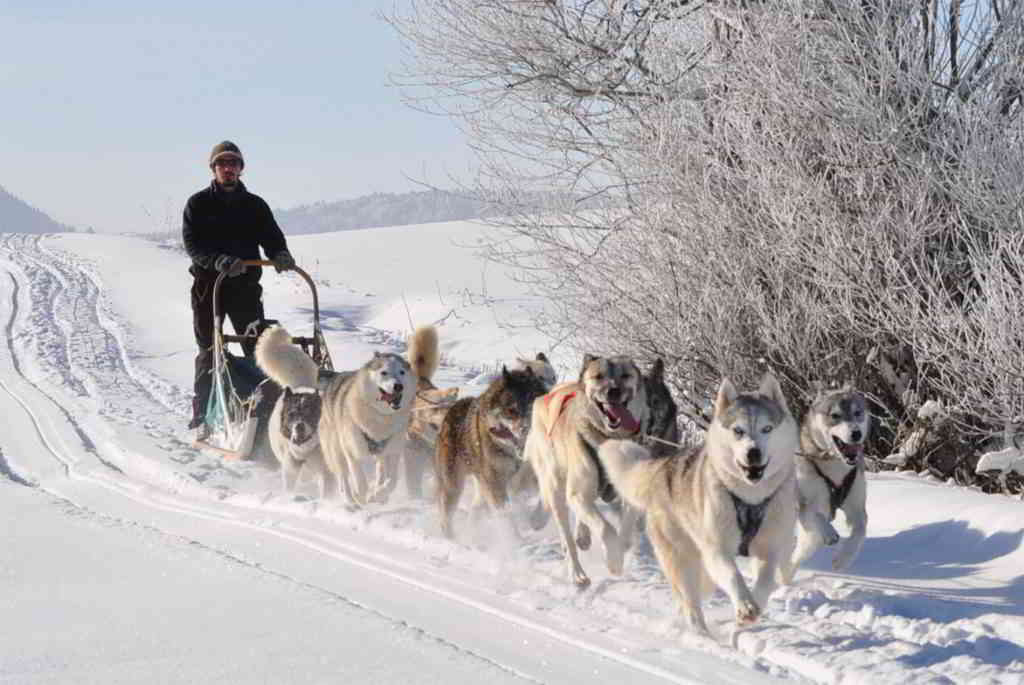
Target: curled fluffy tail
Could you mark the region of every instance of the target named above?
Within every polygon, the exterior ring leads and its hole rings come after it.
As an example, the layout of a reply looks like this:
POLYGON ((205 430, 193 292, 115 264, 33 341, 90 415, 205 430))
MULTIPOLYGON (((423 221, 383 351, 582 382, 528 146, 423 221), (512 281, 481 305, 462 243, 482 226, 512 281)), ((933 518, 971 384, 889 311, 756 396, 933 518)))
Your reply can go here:
POLYGON ((430 380, 437 368, 439 361, 438 335, 434 325, 419 326, 414 332, 408 346, 407 358, 418 378, 426 380, 430 380))
POLYGON ((294 389, 300 387, 316 387, 317 383, 318 368, 315 362, 300 348, 291 342, 291 336, 285 328, 276 326, 265 331, 258 340, 255 350, 255 358, 259 367, 278 385, 294 389))
POLYGON ((598 454, 614 487, 631 505, 642 511, 646 509, 650 482, 659 467, 660 461, 652 458, 648 449, 632 441, 626 440, 607 440, 599 447, 598 454))

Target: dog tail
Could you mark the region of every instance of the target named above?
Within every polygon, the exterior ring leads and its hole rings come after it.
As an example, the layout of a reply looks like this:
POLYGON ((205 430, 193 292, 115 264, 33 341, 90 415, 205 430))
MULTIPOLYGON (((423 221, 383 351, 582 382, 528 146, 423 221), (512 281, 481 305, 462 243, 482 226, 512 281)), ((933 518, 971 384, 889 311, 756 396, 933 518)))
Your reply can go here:
POLYGON ((626 440, 607 440, 599 447, 598 455, 607 472, 609 478, 617 491, 624 497, 627 502, 641 511, 646 510, 650 483, 662 460, 653 459, 648 449, 632 441, 626 440))
POLYGON ((256 343, 255 356, 257 364, 267 375, 272 380, 280 386, 294 389, 300 387, 310 387, 315 388, 317 384, 318 368, 315 362, 300 348, 291 342, 291 336, 287 330, 279 325, 265 330, 256 343))
POLYGON ((438 366, 440 358, 438 342, 438 335, 435 327, 431 325, 419 326, 414 332, 408 346, 408 360, 418 378, 430 381, 438 366))

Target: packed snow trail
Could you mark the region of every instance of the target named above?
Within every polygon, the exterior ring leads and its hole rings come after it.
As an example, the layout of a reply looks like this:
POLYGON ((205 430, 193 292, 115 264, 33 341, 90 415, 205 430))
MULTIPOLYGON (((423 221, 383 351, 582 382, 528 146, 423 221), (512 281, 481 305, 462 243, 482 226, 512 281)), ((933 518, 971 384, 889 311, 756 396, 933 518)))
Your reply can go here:
MULTIPOLYGON (((813 682, 918 683, 1024 683, 1024 584, 1020 503, 898 475, 873 476, 869 485, 870 533, 863 553, 850 574, 825 572, 829 552, 818 555, 794 587, 777 591, 768 607, 767 620, 738 636, 737 649, 678 632, 674 600, 648 549, 631 555, 624 578, 601 576, 601 554, 593 549, 583 560, 596 579, 592 590, 578 594, 566 581, 562 555, 553 529, 529 534, 525 544, 501 539, 485 526, 474 532, 462 520, 462 545, 439 537, 432 503, 400 499, 353 515, 333 505, 281 495, 278 475, 258 463, 228 463, 190 449, 180 439, 190 392, 137 365, 135 314, 111 305, 116 270, 102 254, 125 251, 153 271, 180 269, 181 255, 166 255, 150 244, 121 237, 1 236, 0 320, 4 320, 8 343, 0 349, 0 403, 10 426, 0 440, 2 473, 45 490, 83 511, 194 544, 276 578, 354 603, 512 673, 544 682, 592 682, 594 677, 624 677, 630 682, 755 682, 773 677, 813 682)), ((333 357, 344 365, 375 345, 396 345, 401 339, 387 330, 371 329, 357 315, 368 310, 365 292, 324 284, 320 299, 326 311, 344 312, 348 319, 327 331, 333 357)), ((718 595, 709 602, 709 617, 721 636, 732 626, 729 602, 718 595)), ((355 247, 341 234, 318 238, 341 252, 355 247)), ((459 384, 458 368, 441 371, 440 385, 459 384)), ((190 351, 190 330, 166 331, 190 351)), ((301 297, 283 317, 288 326, 301 315, 301 297)), ((329 257, 323 243, 316 243, 316 253, 329 257)), ((188 351, 179 363, 192 364, 188 351)))
MULTIPOLYGON (((439 681, 459 676, 459 668, 499 682, 590 682, 596 675, 639 683, 750 682, 749 671, 711 660, 695 671, 698 679, 663 658, 627 655, 622 644, 572 635, 503 606, 457 573, 435 572, 426 567, 444 563, 384 545, 353 530, 348 536, 333 523, 206 498, 202 500, 130 477, 119 464, 143 457, 89 436, 89 427, 112 412, 122 396, 129 395, 136 411, 165 413, 153 392, 125 365, 123 350, 97 314, 100 299, 91 279, 60 260, 47 261, 38 241, 13 240, 5 244, 18 267, 1 286, 9 343, 0 353, 0 407, 7 418, 6 463, 13 479, 30 486, 12 484, 7 504, 43 514, 22 526, 58 530, 86 520, 105 528, 130 530, 142 548, 169 546, 150 561, 155 567, 178 546, 210 559, 246 568, 205 591, 238 594, 234 601, 244 607, 258 600, 246 586, 250 579, 292 586, 276 601, 290 603, 298 591, 323 600, 319 612, 310 612, 307 626, 322 642, 304 640, 296 658, 302 663, 319 655, 345 653, 331 646, 338 641, 356 640, 346 648, 387 652, 387 632, 401 629, 416 638, 399 638, 390 647, 395 650, 406 640, 436 645, 417 666, 415 652, 406 654, 380 673, 385 682, 430 682, 430 677, 401 676, 451 659, 437 651, 460 654, 453 672, 436 674, 439 681), (63 521, 37 499, 26 507, 26 497, 43 498, 76 521, 63 521), (340 606, 342 613, 323 623, 316 617, 340 606), (373 629, 383 634, 374 649, 373 629)), ((95 667, 88 656, 115 650, 140 628, 105 629, 104 606, 118 603, 97 590, 94 605, 74 614, 80 622, 64 638, 58 633, 31 640, 0 666, 3 682, 48 682, 69 674, 99 671, 94 677, 130 679, 133 669, 144 669, 146 656, 113 654, 114 666, 95 667)), ((54 551, 68 577, 52 581, 71 590, 91 574, 103 578, 105 558, 121 556, 101 547, 128 542, 101 540, 87 551, 58 544, 54 551)), ((156 574, 142 559, 143 575, 124 591, 172 598, 145 611, 161 617, 188 593, 175 598, 175 574, 166 568, 156 574)), ((263 618, 266 650, 282 655, 275 611, 263 618)), ((5 618, 40 616, 59 612, 61 603, 39 606, 30 602, 5 618)), ((179 619, 208 627, 210 611, 222 615, 202 601, 192 601, 195 612, 179 619)), ((264 662, 263 657, 251 666, 225 667, 225 676, 242 682, 264 662)), ((42 560, 42 570, 27 562, 13 574, 44 577, 57 571, 42 560)), ((205 651, 230 652, 231 637, 225 647, 217 634, 205 634, 205 651)), ((167 682, 197 682, 213 676, 182 677, 177 666, 167 682)), ((285 620, 286 645, 295 643, 295 619, 285 620)), ((354 665, 349 673, 365 680, 367 663, 354 665)), ((92 539, 57 531, 54 540, 92 539)), ((338 674, 322 665, 316 675, 338 674)), ((103 591, 117 594, 120 581, 103 591)), ((259 619, 237 617, 243 626, 259 619)), ((232 619, 225 617, 224 630, 231 630, 232 619)), ((221 596, 218 607, 232 606, 221 596)), ((288 676, 270 681, 293 682, 288 676)))
MULTIPOLYGON (((53 541, 49 554, 10 555, 0 565, 4 590, 0 604, 4 617, 0 632, 0 683, 31 683, 292 683, 337 682, 438 683, 481 681, 512 684, 538 682, 400 619, 391 618, 339 593, 264 569, 257 563, 135 521, 99 514, 38 489, 0 481, 0 547, 8 550, 37 549, 39 536, 53 541)), ((239 531, 229 528, 224 535, 237 536, 239 531)))

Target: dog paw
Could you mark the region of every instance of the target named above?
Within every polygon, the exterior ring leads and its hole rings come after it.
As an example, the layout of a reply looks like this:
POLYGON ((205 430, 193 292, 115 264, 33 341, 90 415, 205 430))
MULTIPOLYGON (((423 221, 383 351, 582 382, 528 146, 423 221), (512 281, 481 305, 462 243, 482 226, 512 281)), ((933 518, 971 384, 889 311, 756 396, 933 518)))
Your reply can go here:
POLYGON ((761 610, 753 600, 742 600, 736 608, 736 623, 740 626, 750 625, 756 621, 760 615, 761 610))
POLYGON ((621 576, 624 568, 624 550, 619 546, 610 546, 606 548, 606 555, 607 559, 606 564, 610 574, 616 576, 621 576))
POLYGON ((585 524, 581 523, 577 525, 576 538, 576 542, 578 549, 585 551, 589 549, 591 544, 591 535, 589 527, 585 524))
POLYGON ((590 587, 591 581, 587 575, 581 570, 572 573, 572 583, 576 586, 577 590, 582 591, 590 587))

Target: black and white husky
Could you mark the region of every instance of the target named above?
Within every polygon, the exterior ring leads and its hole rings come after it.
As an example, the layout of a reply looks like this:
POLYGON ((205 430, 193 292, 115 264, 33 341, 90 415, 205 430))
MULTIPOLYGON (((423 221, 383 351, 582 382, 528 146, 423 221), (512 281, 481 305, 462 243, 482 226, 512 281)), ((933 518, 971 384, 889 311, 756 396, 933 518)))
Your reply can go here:
POLYGON ((322 411, 322 397, 317 388, 318 366, 302 349, 292 343, 290 334, 283 327, 277 326, 266 330, 259 338, 255 351, 256 364, 284 390, 276 403, 268 423, 269 441, 273 452, 281 467, 284 490, 293 491, 300 472, 305 468, 311 470, 317 475, 321 500, 325 497, 328 474, 320 444, 318 428, 322 411))

